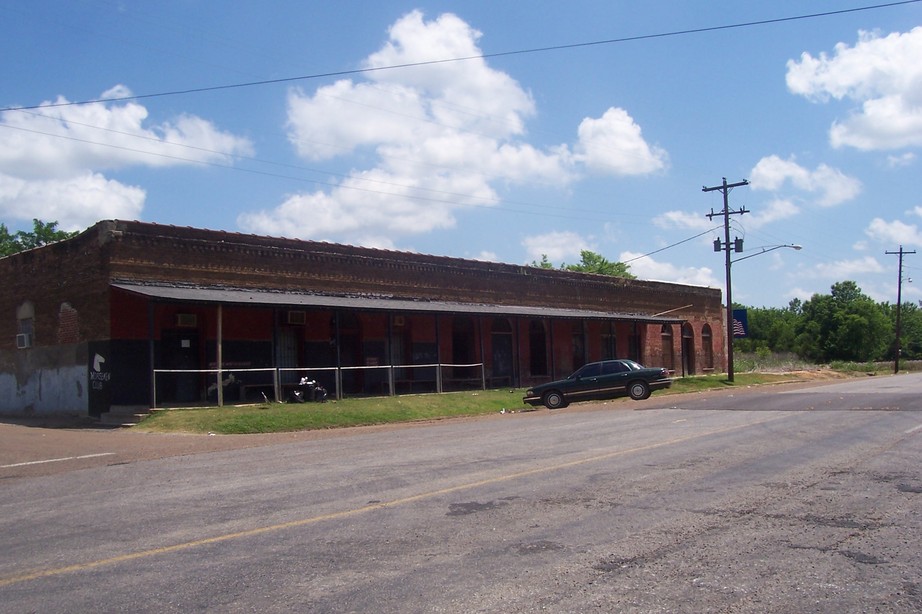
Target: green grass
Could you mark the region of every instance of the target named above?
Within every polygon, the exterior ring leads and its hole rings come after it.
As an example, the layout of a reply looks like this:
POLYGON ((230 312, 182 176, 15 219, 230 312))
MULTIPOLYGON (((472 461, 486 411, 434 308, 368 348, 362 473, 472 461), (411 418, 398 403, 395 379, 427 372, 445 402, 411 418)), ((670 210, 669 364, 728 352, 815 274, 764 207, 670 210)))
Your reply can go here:
MULTIPOLYGON (((234 434, 270 433, 374 425, 492 414, 507 411, 523 411, 535 409, 522 404, 524 389, 502 390, 348 399, 317 404, 264 403, 252 405, 176 409, 157 411, 133 429, 141 431, 234 434)), ((701 376, 677 378, 671 389, 654 392, 655 396, 737 387, 744 387, 800 380, 799 375, 791 373, 737 373, 733 383, 727 381, 726 375, 701 376)), ((611 402, 633 404, 630 399, 622 398, 611 402)))
POLYGON ((521 410, 525 407, 522 402, 523 390, 504 389, 471 392, 348 399, 323 403, 290 404, 286 403, 264 403, 253 405, 178 409, 155 412, 134 429, 149 431, 235 434, 279 432, 336 428, 427 420, 498 413, 502 410, 521 410))

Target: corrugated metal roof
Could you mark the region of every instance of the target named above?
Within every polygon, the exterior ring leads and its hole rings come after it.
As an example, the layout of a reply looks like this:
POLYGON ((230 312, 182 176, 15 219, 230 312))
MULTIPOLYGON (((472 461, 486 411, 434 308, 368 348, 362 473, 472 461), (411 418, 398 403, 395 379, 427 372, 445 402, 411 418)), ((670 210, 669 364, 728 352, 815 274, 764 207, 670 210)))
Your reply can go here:
POLYGON ((583 309, 508 305, 401 299, 378 296, 352 295, 335 295, 266 290, 215 287, 113 283, 112 287, 160 300, 203 303, 285 307, 289 308, 310 307, 405 312, 445 313, 458 314, 518 316, 548 318, 613 319, 656 323, 681 323, 685 319, 583 309))

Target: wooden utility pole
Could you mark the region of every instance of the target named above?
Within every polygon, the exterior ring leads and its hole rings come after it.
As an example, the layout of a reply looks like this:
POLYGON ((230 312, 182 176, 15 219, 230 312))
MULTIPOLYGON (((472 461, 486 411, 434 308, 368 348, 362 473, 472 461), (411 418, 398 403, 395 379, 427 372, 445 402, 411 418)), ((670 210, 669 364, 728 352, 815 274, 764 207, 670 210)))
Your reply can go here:
POLYGON ((719 251, 718 247, 722 248, 725 252, 726 294, 726 317, 727 357, 728 381, 734 382, 733 352, 733 319, 731 281, 731 247, 741 252, 741 245, 738 240, 731 244, 730 239, 730 231, 729 216, 733 214, 743 214, 749 212, 743 207, 735 211, 730 210, 728 197, 730 192, 733 188, 748 185, 748 180, 744 180, 731 184, 727 184, 727 179, 723 178, 721 185, 713 187, 702 187, 703 192, 720 191, 723 195, 723 211, 715 213, 712 209, 708 216, 712 221, 715 216, 722 216, 724 220, 724 240, 722 246, 715 242, 715 251, 719 251))
POLYGON ((898 292, 896 310, 895 339, 895 345, 894 374, 899 373, 899 364, 901 352, 901 292, 903 276, 903 258, 904 254, 915 254, 915 251, 905 251, 901 244, 898 251, 886 251, 885 254, 890 255, 898 255, 899 259, 898 292))

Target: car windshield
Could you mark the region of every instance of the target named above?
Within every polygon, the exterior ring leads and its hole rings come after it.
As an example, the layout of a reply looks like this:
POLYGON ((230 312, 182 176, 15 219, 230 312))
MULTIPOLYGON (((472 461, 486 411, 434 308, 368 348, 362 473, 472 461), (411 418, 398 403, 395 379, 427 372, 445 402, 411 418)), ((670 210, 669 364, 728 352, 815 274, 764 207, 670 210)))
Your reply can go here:
POLYGON ((631 360, 624 360, 623 362, 632 370, 637 370, 644 369, 643 365, 631 360))

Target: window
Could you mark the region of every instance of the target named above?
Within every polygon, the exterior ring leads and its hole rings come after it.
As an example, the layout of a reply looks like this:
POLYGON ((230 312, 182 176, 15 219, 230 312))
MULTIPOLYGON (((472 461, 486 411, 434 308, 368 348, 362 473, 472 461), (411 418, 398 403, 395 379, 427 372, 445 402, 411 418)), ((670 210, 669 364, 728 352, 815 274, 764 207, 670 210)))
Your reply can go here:
POLYGON ((577 321, 573 323, 572 340, 572 363, 574 370, 584 365, 586 361, 585 336, 583 321, 577 321))
POLYGON ((601 344, 601 358, 606 359, 617 358, 617 340, 615 323, 612 321, 607 321, 603 324, 601 344))
POLYGON ((577 371, 576 375, 581 378, 594 377, 598 377, 601 373, 601 363, 592 363, 587 365, 586 365, 577 371))
POLYGON ((612 361, 603 363, 603 374, 610 375, 622 372, 628 371, 629 369, 624 363, 617 361, 612 361))
POLYGON ((17 348, 22 349, 28 348, 34 346, 34 306, 32 302, 26 301, 17 308, 17 327, 16 344, 17 348))

